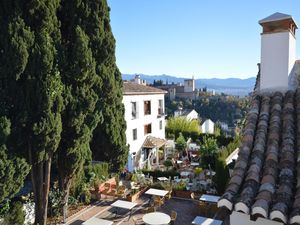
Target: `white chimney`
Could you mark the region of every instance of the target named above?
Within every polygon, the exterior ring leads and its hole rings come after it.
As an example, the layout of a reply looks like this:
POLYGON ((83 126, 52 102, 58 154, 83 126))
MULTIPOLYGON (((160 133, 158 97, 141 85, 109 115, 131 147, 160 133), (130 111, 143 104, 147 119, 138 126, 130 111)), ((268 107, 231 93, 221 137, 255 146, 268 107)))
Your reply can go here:
POLYGON ((134 79, 135 83, 140 84, 141 84, 141 82, 140 75, 136 74, 134 79))
POLYGON ((297 26, 295 22, 291 16, 286 14, 279 13, 275 13, 259 21, 259 23, 263 29, 261 36, 261 58, 260 91, 264 92, 273 91, 280 91, 284 92, 288 90, 288 82, 289 76, 295 64, 296 58, 296 42, 295 33, 297 26))

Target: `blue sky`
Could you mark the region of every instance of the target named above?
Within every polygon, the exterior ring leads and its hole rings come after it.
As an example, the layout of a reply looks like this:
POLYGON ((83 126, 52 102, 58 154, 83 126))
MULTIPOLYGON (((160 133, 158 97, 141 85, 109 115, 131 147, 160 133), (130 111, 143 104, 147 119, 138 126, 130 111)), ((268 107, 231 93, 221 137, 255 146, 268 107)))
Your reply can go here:
MULTIPOLYGON (((220 78, 235 77, 246 78, 257 75, 257 64, 260 60, 260 36, 261 28, 257 21, 276 12, 291 14, 300 27, 300 0, 252 0, 248 1, 234 0, 119 0, 107 0, 111 10, 111 24, 117 45, 116 50, 117 64, 122 73, 130 74, 139 73, 154 75, 167 74, 182 77, 209 78, 215 77, 220 78)), ((297 54, 297 59, 300 59, 300 43, 298 43, 297 54)), ((297 37, 300 37, 299 29, 297 37)))

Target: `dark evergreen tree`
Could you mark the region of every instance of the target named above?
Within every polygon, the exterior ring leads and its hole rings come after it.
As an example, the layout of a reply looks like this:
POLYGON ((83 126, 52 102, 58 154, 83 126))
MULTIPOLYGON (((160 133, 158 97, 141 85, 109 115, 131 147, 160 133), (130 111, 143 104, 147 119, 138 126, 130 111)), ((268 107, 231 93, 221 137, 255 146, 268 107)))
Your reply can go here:
POLYGON ((92 31, 95 26, 101 29, 97 29, 97 33, 93 33, 89 35, 94 57, 96 61, 96 73, 100 76, 103 84, 97 95, 101 96, 98 106, 101 110, 103 118, 103 122, 98 124, 97 128, 95 129, 93 138, 91 145, 94 159, 111 162, 112 170, 116 171, 124 167, 127 161, 128 147, 126 144, 126 137, 125 133, 126 129, 126 123, 124 117, 124 106, 122 102, 122 79, 121 74, 116 65, 115 50, 115 40, 112 33, 110 25, 109 10, 106 0, 91 1, 94 7, 93 16, 89 17, 92 21, 86 19, 87 29, 92 31))
POLYGON ((30 167, 29 166, 24 159, 14 156, 8 156, 8 149, 6 144, 9 137, 11 133, 11 129, 9 120, 4 117, 0 117, 0 175, 0 209, 4 201, 13 197, 23 186, 23 182, 25 178, 29 172, 30 167))
MULTIPOLYGON (((101 1, 84 1, 80 0, 68 1, 62 1, 62 5, 60 13, 62 41, 61 61, 60 63, 62 79, 65 87, 64 95, 65 103, 65 108, 62 115, 63 126, 62 137, 58 153, 58 168, 60 189, 64 191, 64 203, 63 214, 65 220, 67 213, 67 207, 69 192, 72 181, 76 174, 80 173, 87 159, 91 160, 91 152, 89 144, 91 140, 92 133, 100 120, 100 109, 97 105, 99 101, 98 93, 101 88, 101 76, 96 74, 96 60, 93 51, 94 45, 93 40, 100 36, 102 31, 101 21, 99 9, 101 1)), ((94 49, 101 52, 101 49, 94 49)))
POLYGON ((10 142, 12 149, 20 153, 26 154, 31 165, 31 174, 35 200, 35 212, 36 218, 35 222, 40 225, 46 224, 48 195, 50 182, 50 176, 52 157, 58 146, 60 140, 61 126, 61 121, 62 97, 61 99, 62 86, 58 69, 57 54, 57 49, 60 39, 59 24, 56 15, 57 9, 59 5, 59 0, 3 1, 1 3, 1 59, 1 78, 4 91, 6 95, 4 101, 8 107, 5 110, 4 115, 8 115, 12 125, 12 137, 10 142))
POLYGON ((230 178, 228 166, 226 164, 225 158, 221 157, 216 158, 215 167, 216 174, 213 178, 214 183, 215 183, 218 194, 220 195, 224 194, 229 178, 230 178))

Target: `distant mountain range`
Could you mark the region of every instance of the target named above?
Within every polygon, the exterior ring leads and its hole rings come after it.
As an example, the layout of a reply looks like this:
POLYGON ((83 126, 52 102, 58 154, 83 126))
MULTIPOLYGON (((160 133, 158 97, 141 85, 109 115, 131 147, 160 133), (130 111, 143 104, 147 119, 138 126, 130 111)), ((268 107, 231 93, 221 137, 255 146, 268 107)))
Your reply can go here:
MULTIPOLYGON (((210 90, 214 90, 218 93, 224 93, 232 95, 236 95, 243 96, 248 95, 248 93, 252 91, 254 87, 256 79, 256 77, 251 77, 246 79, 232 78, 221 79, 217 78, 205 79, 195 79, 196 87, 196 88, 200 88, 207 87, 209 91, 210 90)), ((161 80, 165 83, 183 83, 185 78, 181 78, 169 75, 148 75, 140 74, 141 78, 142 79, 147 81, 147 83, 153 83, 154 80, 161 80)), ((136 76, 132 74, 123 74, 122 76, 123 80, 130 80, 132 79, 136 76)))

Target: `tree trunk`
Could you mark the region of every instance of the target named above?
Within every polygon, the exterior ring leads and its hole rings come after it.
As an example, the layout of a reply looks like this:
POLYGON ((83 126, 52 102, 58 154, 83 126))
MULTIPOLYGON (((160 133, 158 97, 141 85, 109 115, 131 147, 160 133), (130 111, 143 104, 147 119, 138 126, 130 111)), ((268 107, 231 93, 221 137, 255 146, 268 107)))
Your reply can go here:
POLYGON ((68 206, 69 192, 71 184, 71 179, 69 179, 65 178, 62 185, 63 195, 63 222, 66 223, 67 216, 68 212, 68 206))
MULTIPOLYGON (((67 175, 65 172, 66 171, 59 171, 59 187, 60 191, 63 191, 62 204, 63 223, 66 223, 66 221, 68 213, 68 205, 69 193, 72 181, 72 177, 67 175)), ((59 162, 62 163, 64 162, 59 162)))
POLYGON ((52 154, 49 154, 48 159, 47 161, 41 161, 40 163, 36 163, 32 164, 32 162, 36 162, 32 153, 32 148, 31 150, 30 144, 28 144, 29 148, 29 160, 32 166, 31 175, 32 182, 34 194, 35 208, 35 224, 42 225, 46 225, 47 219, 47 215, 48 197, 50 185, 50 176, 51 168, 52 154))

